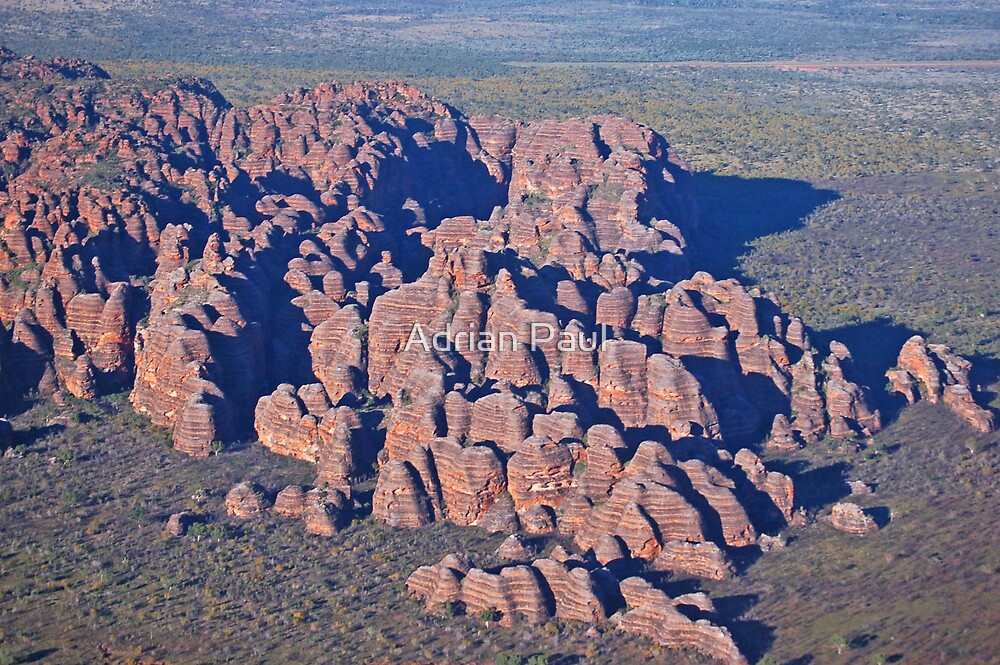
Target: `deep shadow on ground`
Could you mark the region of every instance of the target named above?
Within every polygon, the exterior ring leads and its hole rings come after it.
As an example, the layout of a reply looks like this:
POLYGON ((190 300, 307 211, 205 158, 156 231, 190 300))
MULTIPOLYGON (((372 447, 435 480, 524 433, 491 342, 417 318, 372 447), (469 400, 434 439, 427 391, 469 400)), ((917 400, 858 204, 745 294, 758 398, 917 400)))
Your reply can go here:
MULTIPOLYGON (((722 598, 720 606, 738 643, 753 661, 768 656, 782 663, 867 663, 871 662, 976 663, 996 662, 990 626, 998 620, 1000 561, 995 545, 1000 535, 991 516, 1000 508, 995 478, 1000 466, 997 436, 976 434, 944 407, 922 404, 905 410, 884 391, 886 370, 894 365, 901 345, 913 334, 929 334, 883 316, 819 330, 814 339, 823 348, 836 338, 851 349, 859 381, 871 388, 889 428, 867 444, 823 442, 795 454, 768 460, 769 465, 795 476, 798 503, 815 514, 824 514, 835 500, 854 500, 869 510, 885 528, 864 537, 838 533, 822 522, 787 532, 789 548, 759 557, 738 580, 706 587, 722 598), (876 490, 873 495, 849 498, 845 480, 862 479, 876 490)), ((789 231, 805 234, 808 215, 839 198, 837 192, 794 180, 738 178, 696 173, 702 226, 691 235, 695 269, 707 270, 717 278, 736 277, 751 283, 739 270, 740 260, 756 238, 789 231)), ((1000 360, 976 354, 971 378, 984 402, 996 405, 1000 360)), ((851 232, 866 238, 865 219, 857 219, 851 232)), ((786 273, 785 288, 796 288, 796 275, 786 273)))
MULTIPOLYGON (((206 509, 220 520, 222 495, 237 481, 253 477, 273 492, 288 482, 309 483, 314 471, 306 465, 268 454, 256 443, 208 460, 190 460, 165 447, 162 434, 129 414, 121 395, 111 408, 75 403, 63 411, 28 400, 16 410, 28 457, 3 461, 0 606, 5 649, 9 643, 22 662, 70 662, 102 658, 98 643, 122 659, 143 652, 184 661, 211 659, 256 662, 315 657, 348 659, 360 652, 411 662, 488 662, 498 652, 549 653, 552 662, 694 662, 611 632, 595 636, 579 625, 533 628, 484 628, 475 618, 438 618, 408 600, 400 585, 409 571, 454 550, 473 552, 479 565, 491 565, 498 538, 442 524, 419 530, 388 530, 365 518, 326 542, 303 535, 301 524, 271 520, 234 528, 222 539, 167 541, 159 533, 167 514, 180 509, 206 509)), ((800 504, 816 515, 846 496, 845 480, 860 479, 877 489, 873 495, 853 499, 889 521, 884 530, 863 537, 840 534, 821 522, 787 532, 789 548, 758 557, 737 580, 714 584, 672 579, 672 587, 709 590, 741 647, 754 662, 768 654, 783 663, 913 662, 991 662, 1000 591, 996 475, 1000 470, 1000 448, 993 437, 976 435, 944 408, 923 404, 904 411, 889 429, 867 445, 822 443, 768 462, 796 476, 800 504)), ((696 235, 695 266, 722 277, 734 275, 738 257, 755 237, 798 227, 810 212, 834 199, 834 193, 798 181, 697 175, 703 225, 696 235)), ((818 343, 839 339, 850 346, 864 381, 879 393, 900 345, 913 331, 887 319, 822 331, 818 343)), ((978 376, 995 378, 996 362, 981 363, 978 376)))
MULTIPOLYGON (((892 224, 905 224, 908 217, 895 211, 887 201, 900 200, 912 205, 916 192, 934 201, 943 200, 985 207, 993 200, 980 193, 968 201, 967 189, 979 181, 959 187, 940 174, 917 179, 905 177, 865 178, 826 182, 823 188, 806 181, 776 178, 744 178, 697 171, 693 176, 700 216, 699 227, 690 233, 692 265, 695 270, 706 270, 718 279, 735 277, 750 285, 755 280, 741 271, 741 258, 751 253, 754 240, 794 231, 804 239, 812 237, 812 228, 806 226, 812 214, 830 204, 840 206, 841 190, 857 204, 858 192, 885 192, 878 201, 892 212, 877 215, 882 226, 875 226, 858 210, 839 221, 836 234, 809 241, 820 246, 840 238, 840 242, 858 246, 906 233, 892 224)), ((945 341, 939 331, 905 323, 908 319, 926 320, 927 303, 914 304, 912 318, 888 296, 882 305, 895 307, 893 316, 880 315, 832 325, 805 317, 805 323, 815 329, 814 341, 823 349, 833 340, 843 342, 852 352, 858 382, 871 389, 886 423, 893 421, 901 405, 884 392, 886 370, 894 366, 900 349, 908 338, 918 333, 933 342, 945 341)), ((955 234, 955 222, 943 218, 939 229, 924 217, 933 217, 937 207, 915 207, 906 213, 920 217, 923 236, 915 234, 905 252, 914 256, 899 257, 899 261, 923 261, 923 255, 933 256, 938 240, 955 234)), ((818 267, 799 259, 795 266, 772 265, 781 291, 775 293, 780 302, 809 300, 807 288, 815 288, 818 267)), ((981 403, 999 407, 1000 358, 978 353, 967 356, 973 361, 972 382, 981 403)), ((862 279, 851 277, 867 259, 863 251, 838 268, 837 280, 850 282, 862 279)), ((960 280, 951 274, 926 270, 920 277, 936 284, 943 280, 960 280)), ((954 284, 955 301, 967 300, 960 284, 954 284)), ((975 339, 971 329, 958 341, 972 343, 975 339)), ((884 283, 898 278, 893 273, 880 276, 884 283)), ((969 314, 965 322, 979 321, 980 315, 969 314)), ((830 290, 844 286, 830 283, 830 290)), ((882 242, 880 252, 888 251, 882 242)), ((974 235, 968 241, 976 245, 974 235)))
POLYGON ((1000 511, 1000 497, 995 480, 1000 468, 1000 450, 996 435, 978 435, 944 407, 922 403, 903 411, 896 422, 863 448, 825 442, 769 462, 789 470, 796 469, 798 493, 807 507, 825 512, 833 500, 853 500, 869 510, 881 524, 890 519, 881 531, 862 536, 839 533, 821 521, 786 533, 789 547, 762 555, 739 579, 705 586, 715 596, 754 597, 753 605, 728 621, 735 637, 750 657, 759 658, 766 652, 779 663, 996 663, 994 626, 1000 618, 1000 553, 994 545, 1000 538, 1000 523, 990 517, 1000 511), (871 495, 847 497, 843 480, 862 480, 875 490, 871 495), (768 626, 770 632, 756 632, 754 625, 768 626))
POLYGON ((801 227, 804 219, 817 208, 837 199, 839 195, 833 190, 816 188, 810 182, 779 178, 747 178, 718 175, 711 172, 695 172, 693 178, 700 218, 699 225, 690 238, 695 269, 707 271, 718 279, 740 276, 736 259, 748 250, 748 243, 756 238, 801 227))

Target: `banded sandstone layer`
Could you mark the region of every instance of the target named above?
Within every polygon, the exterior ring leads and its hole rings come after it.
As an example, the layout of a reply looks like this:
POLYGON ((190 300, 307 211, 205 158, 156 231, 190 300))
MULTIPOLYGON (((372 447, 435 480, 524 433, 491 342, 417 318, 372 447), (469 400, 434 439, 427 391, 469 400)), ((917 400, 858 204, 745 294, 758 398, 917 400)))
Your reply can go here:
MULTIPOLYGON (((783 314, 767 294, 690 270, 684 233, 697 223, 686 167, 659 134, 616 117, 521 124, 490 116, 468 117, 402 83, 328 84, 246 109, 231 108, 207 81, 114 82, 95 66, 76 61, 37 62, 0 50, 3 100, 11 115, 2 135, 4 228, 0 234, 0 380, 9 394, 32 390, 84 398, 130 386, 134 408, 172 431, 175 448, 196 456, 255 430, 262 443, 275 452, 317 462, 317 485, 338 491, 336 504, 283 495, 280 510, 302 516, 317 535, 335 532, 355 481, 380 463, 372 510, 386 524, 415 527, 440 519, 497 531, 561 534, 579 550, 581 566, 546 574, 547 562, 506 573, 516 589, 546 580, 538 598, 482 609, 602 621, 628 596, 622 586, 598 612, 564 614, 548 595, 618 559, 650 570, 717 578, 731 574, 731 556, 796 519, 793 482, 747 449, 763 440, 778 448, 876 433, 882 423, 868 390, 855 382, 851 354, 841 343, 818 349, 802 321, 783 314), (434 333, 448 328, 527 341, 533 322, 576 337, 601 333, 613 339, 596 350, 559 348, 555 342, 488 351, 463 347, 444 352, 405 347, 415 323, 434 333)), ((913 339, 903 350, 892 386, 911 400, 940 398, 981 429, 993 427, 992 416, 974 404, 965 360, 913 339)), ((690 631, 665 594, 623 615, 621 628, 655 636, 690 631)), ((724 629, 713 625, 693 638, 706 652, 737 660, 724 629)), ((232 512, 249 517, 265 509, 260 493, 248 485, 232 495, 232 512)), ((464 604, 507 603, 503 584, 493 596, 464 604)), ((692 647, 687 637, 667 644, 692 647)))

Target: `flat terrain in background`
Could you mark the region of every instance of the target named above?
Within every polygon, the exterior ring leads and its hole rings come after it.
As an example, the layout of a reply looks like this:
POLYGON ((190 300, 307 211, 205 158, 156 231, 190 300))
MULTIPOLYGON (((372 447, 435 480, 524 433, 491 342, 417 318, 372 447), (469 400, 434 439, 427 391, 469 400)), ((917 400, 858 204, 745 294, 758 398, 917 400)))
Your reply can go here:
POLYGON ((726 61, 692 60, 685 61, 641 62, 643 63, 604 61, 602 62, 510 62, 512 66, 531 67, 606 67, 629 68, 637 66, 669 68, 720 69, 775 69, 785 71, 813 71, 833 69, 901 69, 914 68, 939 69, 984 67, 989 68, 1000 68, 1000 60, 967 60, 881 61, 812 61, 790 60, 758 61, 726 61))
POLYGON ((138 52, 176 61, 226 63, 240 61, 263 65, 340 66, 434 74, 480 71, 508 61, 667 61, 690 60, 753 61, 778 60, 1000 60, 1000 6, 983 0, 956 2, 879 0, 675 0, 671 1, 577 0, 569 11, 564 3, 529 0, 370 0, 366 2, 279 0, 264 2, 174 0, 111 2, 104 0, 64 0, 58 2, 6 1, 0 11, 0 23, 11 48, 25 50, 80 51, 102 60, 134 57, 138 52))
MULTIPOLYGON (((808 324, 849 344, 870 385, 878 388, 902 341, 917 331, 977 360, 976 381, 995 390, 1000 356, 1000 287, 996 286, 1000 224, 1000 7, 988 2, 757 2, 698 0, 663 3, 577 2, 571 11, 553 2, 315 2, 221 3, 62 1, 0 4, 0 41, 25 54, 87 56, 118 76, 204 76, 234 104, 258 103, 290 88, 333 79, 386 78, 409 79, 467 114, 492 112, 526 120, 617 112, 662 132, 695 171, 703 224, 692 240, 698 268, 759 283, 808 324)), ((146 655, 172 661, 347 659, 367 650, 389 661, 488 662, 499 652, 550 654, 552 662, 698 662, 633 640, 571 624, 510 630, 428 615, 402 591, 409 570, 458 548, 489 564, 497 542, 478 531, 438 525, 426 530, 392 531, 363 518, 330 541, 307 538, 297 523, 225 528, 198 541, 170 542, 159 537, 165 515, 189 506, 219 514, 224 491, 250 476, 274 491, 288 482, 309 482, 312 470, 253 445, 203 461, 184 459, 134 417, 119 396, 96 405, 27 404, 15 410, 28 453, 23 460, 0 460, 0 637, 6 654, 40 662, 97 661, 103 644, 109 660, 146 655)), ((802 501, 817 509, 840 498, 843 479, 861 479, 877 487, 864 504, 893 512, 887 529, 859 539, 818 524, 789 532, 789 547, 752 563, 737 582, 711 585, 741 647, 754 658, 786 663, 996 663, 996 626, 1000 619, 996 437, 976 436, 942 408, 920 404, 863 449, 822 444, 778 461, 797 473, 802 501)))
MULTIPOLYGON (((236 483, 251 477, 273 492, 290 483, 309 483, 315 474, 310 465, 272 454, 254 443, 205 460, 185 457, 169 448, 169 436, 131 413, 122 394, 93 403, 75 403, 60 411, 48 402, 34 404, 14 421, 29 436, 25 458, 0 460, 3 534, 0 550, 0 656, 22 658, 21 662, 241 662, 358 662, 358 654, 377 654, 377 662, 491 662, 496 654, 548 654, 551 663, 706 662, 604 629, 558 621, 539 627, 486 627, 474 617, 436 617, 406 595, 403 582, 410 571, 454 551, 468 552, 480 566, 500 564, 494 553, 503 537, 441 523, 416 530, 385 528, 361 510, 352 526, 330 538, 307 536, 299 520, 240 523, 225 518, 224 495, 236 483), (160 532, 169 513, 191 509, 213 520, 208 535, 166 540, 160 532)), ((719 583, 677 578, 670 583, 678 592, 702 589, 711 594, 742 649, 752 657, 792 663, 994 663, 996 622, 1000 620, 1000 566, 997 480, 1000 452, 992 437, 975 435, 944 407, 920 403, 865 447, 821 443, 795 454, 769 458, 769 463, 797 475, 799 499, 809 510, 825 506, 846 495, 845 480, 864 479, 875 493, 857 500, 864 506, 892 512, 890 526, 863 537, 843 534, 820 522, 788 532, 789 547, 760 557, 735 580, 719 583)), ((373 482, 362 486, 362 498, 368 501, 373 482)), ((557 539, 539 539, 547 551, 557 539)))

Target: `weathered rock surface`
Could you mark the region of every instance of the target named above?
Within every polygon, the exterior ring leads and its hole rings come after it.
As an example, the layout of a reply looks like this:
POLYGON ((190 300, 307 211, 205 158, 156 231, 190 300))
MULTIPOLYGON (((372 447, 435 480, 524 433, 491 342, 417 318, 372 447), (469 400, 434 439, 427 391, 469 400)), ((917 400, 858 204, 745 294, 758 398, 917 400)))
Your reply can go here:
POLYGON ((901 348, 896 367, 886 372, 892 390, 904 396, 910 404, 924 398, 933 403, 942 402, 980 432, 988 433, 996 430, 996 422, 992 412, 976 403, 969 377, 972 363, 953 353, 946 345, 928 344, 921 336, 913 336, 901 348))
POLYGON ((512 534, 506 538, 497 551, 497 556, 503 559, 514 561, 530 561, 533 557, 533 549, 523 537, 517 534, 512 534))
POLYGON ((283 489, 276 495, 274 504, 271 509, 273 513, 284 517, 297 518, 301 517, 305 511, 307 506, 306 493, 303 487, 298 485, 289 485, 283 489))
POLYGON ((628 606, 633 608, 624 614, 618 624, 618 629, 628 633, 644 636, 666 647, 677 649, 689 649, 707 656, 715 660, 732 665, 742 665, 748 662, 736 645, 728 629, 714 624, 705 619, 692 620, 678 610, 675 603, 663 592, 655 589, 647 582, 639 578, 627 578, 620 583, 621 592, 628 606))
POLYGON ((259 485, 250 481, 246 481, 236 485, 227 494, 225 500, 225 506, 228 514, 239 519, 249 519, 262 516, 268 508, 264 491, 259 485))
POLYGON ((673 572, 679 574, 718 580, 724 579, 733 574, 733 570, 723 551, 715 543, 709 542, 694 543, 685 541, 671 540, 664 543, 662 549, 656 559, 651 564, 653 569, 673 572))
POLYGON ((457 555, 448 555, 438 565, 418 567, 405 582, 409 593, 423 601, 429 609, 448 603, 460 604, 471 617, 486 611, 498 612, 500 624, 509 625, 519 622, 534 624, 556 619, 596 624, 606 620, 615 602, 623 602, 629 608, 616 623, 619 630, 649 638, 666 647, 681 650, 689 649, 724 663, 741 665, 747 662, 735 644, 728 630, 704 618, 691 619, 683 612, 693 610, 702 614, 715 614, 715 607, 704 594, 688 594, 673 599, 641 577, 632 577, 619 581, 606 569, 588 570, 575 561, 562 562, 553 558, 539 559, 530 565, 509 565, 492 572, 472 567, 471 562, 457 555))
MULTIPOLYGON (((859 384, 850 351, 837 341, 819 349, 802 321, 786 314, 764 292, 690 269, 686 236, 697 220, 689 171, 665 140, 651 129, 611 116, 517 124, 492 115, 467 118, 409 85, 393 83, 324 84, 248 108, 233 108, 207 81, 157 82, 116 81, 84 61, 26 59, 4 50, 0 56, 0 107, 15 110, 0 137, 0 398, 32 391, 89 398, 130 385, 132 407, 171 432, 176 450, 200 457, 253 432, 269 450, 317 464, 316 490, 290 487, 280 491, 273 512, 305 519, 308 531, 329 536, 346 523, 353 485, 379 464, 372 513, 389 525, 415 527, 442 519, 499 533, 558 533, 577 550, 555 560, 488 573, 455 562, 412 579, 427 603, 455 602, 539 621, 552 616, 593 621, 608 609, 595 576, 578 565, 590 550, 599 560, 642 559, 655 569, 717 579, 729 573, 729 551, 757 543, 758 524, 799 520, 792 481, 760 461, 755 446, 785 451, 829 437, 868 437, 882 426, 871 392, 859 384)), ((992 413, 976 404, 967 361, 916 337, 906 343, 889 381, 907 400, 941 401, 984 433, 995 427, 992 413)), ((726 636, 655 599, 628 612, 630 630, 726 660, 726 636)), ((260 488, 242 483, 227 495, 227 511, 241 519, 260 515, 267 506, 260 488)), ((867 528, 867 522, 848 511, 842 521, 867 528)))
POLYGON ((747 449, 742 449, 734 457, 735 464, 742 468, 753 487, 765 496, 773 506, 786 524, 790 523, 795 505, 795 492, 793 479, 785 474, 775 471, 768 471, 759 457, 747 449))
POLYGON ((525 440, 507 462, 508 489, 519 513, 538 505, 557 507, 563 497, 573 484, 572 469, 573 459, 569 447, 542 436, 533 436, 525 440))
POLYGON ((321 500, 309 502, 304 512, 306 531, 311 534, 329 537, 337 533, 342 525, 342 511, 335 504, 321 500))
POLYGON ((433 514, 430 500, 413 465, 407 462, 389 461, 380 472, 373 499, 373 514, 388 525, 402 527, 418 527, 428 524, 432 520, 433 514))
POLYGON ((299 393, 307 392, 311 386, 303 386, 297 391, 291 384, 281 384, 271 395, 262 397, 257 402, 254 425, 261 442, 274 452, 314 462, 318 461, 320 444, 320 422, 329 405, 325 392, 321 392, 325 408, 313 413, 305 403, 299 393))
POLYGON ((181 537, 185 535, 190 525, 194 523, 195 519, 194 514, 187 511, 183 511, 178 513, 174 513, 170 515, 164 527, 164 535, 168 537, 181 537))
POLYGON ((440 438, 433 441, 430 447, 440 489, 442 507, 449 520, 457 524, 466 526, 480 524, 507 488, 507 480, 503 463, 492 448, 479 445, 464 448, 451 438, 440 438))
POLYGON ((879 529, 879 527, 875 520, 858 505, 850 502, 842 502, 834 505, 829 517, 831 526, 839 530, 849 533, 862 535, 879 529))

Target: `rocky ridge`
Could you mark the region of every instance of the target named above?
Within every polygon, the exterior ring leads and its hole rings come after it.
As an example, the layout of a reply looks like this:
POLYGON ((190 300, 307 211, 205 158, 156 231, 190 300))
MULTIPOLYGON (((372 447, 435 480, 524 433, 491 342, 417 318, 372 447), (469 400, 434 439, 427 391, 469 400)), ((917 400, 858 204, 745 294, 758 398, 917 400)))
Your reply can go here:
MULTIPOLYGON (((275 499, 273 512, 304 519, 310 532, 328 535, 339 529, 354 483, 379 465, 372 512, 386 524, 413 528, 439 519, 505 533, 559 534, 588 558, 638 560, 653 570, 718 579, 732 573, 731 555, 791 523, 796 506, 792 479, 767 467, 750 449, 762 440, 776 450, 875 434, 882 424, 871 393, 857 382, 851 354, 842 343, 819 348, 802 321, 784 313, 767 293, 690 269, 685 236, 697 223, 688 170, 662 137, 645 127, 611 116, 523 124, 492 116, 466 117, 408 85, 397 83, 324 84, 245 109, 232 108, 208 82, 189 78, 176 83, 114 81, 88 63, 62 60, 42 63, 1 50, 0 98, 13 119, 0 130, 0 390, 82 397, 130 387, 133 407, 173 433, 174 447, 189 455, 208 456, 220 442, 254 436, 274 452, 316 462, 320 497, 289 487, 275 499)), ((908 399, 942 400, 980 429, 993 429, 992 414, 975 404, 966 362, 943 347, 909 340, 889 380, 908 399)), ((655 600, 623 624, 646 635, 667 624, 700 640, 666 600, 655 600)), ((549 563, 509 571, 502 580, 472 575, 487 595, 535 587, 549 563)), ((240 486, 226 501, 233 515, 252 518, 267 508, 258 487, 240 486)), ((561 614, 530 594, 510 607, 537 619, 561 614)), ((584 574, 553 570, 548 589, 577 584, 584 574)), ((598 618, 589 601, 563 610, 565 616, 598 618)))
POLYGON ((421 567, 409 576, 405 584, 409 593, 423 601, 430 610, 445 605, 474 616, 497 617, 502 626, 517 622, 540 623, 553 618, 588 623, 611 622, 621 631, 645 637, 669 648, 692 650, 729 665, 742 665, 748 662, 738 649, 729 631, 705 617, 715 617, 715 607, 705 594, 687 594, 672 598, 641 577, 635 576, 619 579, 606 568, 591 568, 574 560, 562 561, 550 558, 537 559, 529 565, 509 565, 492 572, 474 567, 463 555, 451 554, 435 565, 421 567))
POLYGON ((969 376, 972 366, 969 361, 953 353, 947 346, 939 344, 929 344, 921 336, 913 336, 905 343, 900 351, 896 367, 886 373, 892 391, 903 396, 911 404, 922 399, 935 403, 942 402, 978 431, 988 433, 997 429, 993 412, 976 403, 969 376))

